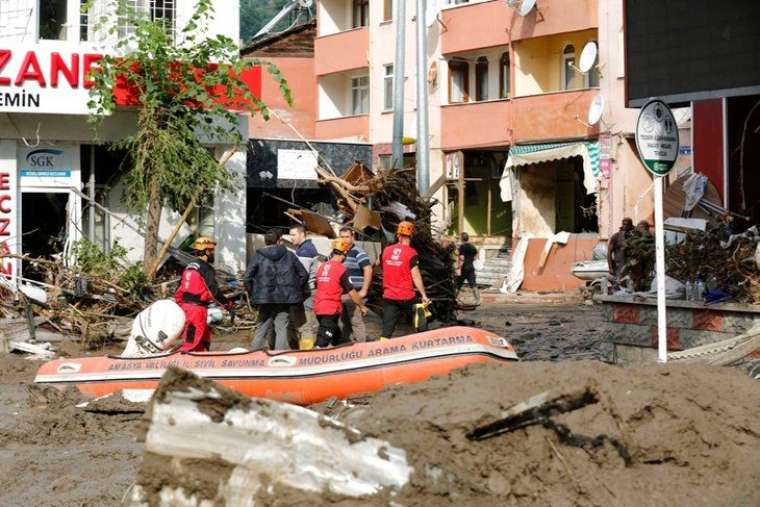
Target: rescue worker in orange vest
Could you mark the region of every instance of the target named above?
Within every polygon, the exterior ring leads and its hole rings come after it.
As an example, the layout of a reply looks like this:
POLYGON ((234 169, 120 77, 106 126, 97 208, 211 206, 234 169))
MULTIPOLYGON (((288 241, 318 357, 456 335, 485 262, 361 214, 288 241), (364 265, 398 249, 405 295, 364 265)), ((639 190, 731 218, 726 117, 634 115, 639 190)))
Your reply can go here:
POLYGON ((188 352, 200 352, 209 351, 211 336, 207 323, 208 313, 208 306, 215 301, 221 305, 225 305, 227 300, 220 290, 216 281, 213 265, 216 243, 208 237, 200 237, 192 244, 196 260, 188 264, 183 272, 179 287, 175 294, 175 301, 182 309, 186 317, 185 326, 183 332, 183 344, 179 351, 188 352))
POLYGON ((414 232, 414 224, 407 221, 401 221, 397 228, 398 243, 386 247, 382 254, 381 261, 383 276, 383 311, 381 340, 390 339, 402 314, 408 315, 412 319, 416 299, 415 288, 419 291, 423 305, 428 305, 430 302, 427 296, 419 266, 418 255, 415 249, 410 246, 412 236, 414 232))
POLYGON ((339 324, 343 308, 342 295, 347 293, 363 315, 367 314, 368 310, 349 278, 349 273, 343 263, 352 245, 346 239, 339 238, 332 241, 332 257, 318 268, 316 275, 316 293, 314 299, 314 312, 319 323, 316 346, 321 347, 334 346, 340 344, 343 340, 339 324))

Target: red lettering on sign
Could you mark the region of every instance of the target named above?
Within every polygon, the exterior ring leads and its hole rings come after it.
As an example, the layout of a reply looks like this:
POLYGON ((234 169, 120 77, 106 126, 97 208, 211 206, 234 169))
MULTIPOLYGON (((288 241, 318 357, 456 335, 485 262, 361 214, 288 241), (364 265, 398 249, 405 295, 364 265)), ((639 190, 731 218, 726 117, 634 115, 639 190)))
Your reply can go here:
POLYGON ((67 66, 59 52, 53 52, 51 55, 51 72, 50 81, 52 87, 58 87, 59 74, 61 72, 72 88, 77 88, 79 83, 79 54, 71 54, 71 65, 67 66))
POLYGON ((11 207, 7 207, 3 204, 7 201, 12 201, 12 197, 8 194, 2 194, 4 195, 0 195, 0 212, 7 213, 11 213, 12 211, 11 207))
POLYGON ((8 173, 0 173, 0 190, 10 190, 10 174, 8 173))
POLYGON ((91 54, 87 53, 83 55, 83 75, 84 77, 83 84, 85 88, 89 88, 94 85, 94 81, 88 78, 88 74, 89 75, 94 63, 98 62, 99 60, 103 59, 103 56, 99 54, 91 54))
POLYGON ((10 219, 8 218, 0 218, 0 236, 11 236, 10 231, 8 231, 8 228, 10 224, 10 219))
POLYGON ((46 87, 46 82, 36 55, 33 51, 26 52, 26 54, 15 81, 16 86, 22 86, 26 80, 36 80, 41 87, 46 87))
MULTIPOLYGON (((0 74, 4 68, 10 60, 12 53, 10 50, 0 50, 0 74)), ((7 77, 0 76, 0 85, 5 86, 9 86, 11 83, 11 78, 7 77)))

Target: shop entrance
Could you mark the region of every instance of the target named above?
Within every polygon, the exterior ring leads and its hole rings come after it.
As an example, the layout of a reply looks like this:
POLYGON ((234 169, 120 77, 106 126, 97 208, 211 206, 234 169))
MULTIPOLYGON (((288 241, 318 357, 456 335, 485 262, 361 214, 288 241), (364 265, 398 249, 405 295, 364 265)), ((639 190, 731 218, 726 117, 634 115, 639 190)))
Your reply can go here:
MULTIPOLYGON (((66 239, 70 196, 70 192, 23 192, 21 203, 21 219, 22 233, 21 250, 24 255, 36 258, 53 259, 54 255, 63 252, 66 239)), ((24 261, 22 265, 23 277, 35 280, 41 280, 40 274, 31 263, 24 261)))

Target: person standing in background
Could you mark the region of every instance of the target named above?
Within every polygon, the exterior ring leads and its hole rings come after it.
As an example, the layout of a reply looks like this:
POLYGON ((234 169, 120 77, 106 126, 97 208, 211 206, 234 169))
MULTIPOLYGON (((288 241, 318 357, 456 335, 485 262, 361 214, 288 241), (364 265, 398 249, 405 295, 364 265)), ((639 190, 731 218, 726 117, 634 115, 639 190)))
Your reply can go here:
POLYGON ((252 346, 252 350, 263 350, 267 343, 272 325, 275 330, 275 350, 290 350, 288 339, 289 316, 293 305, 300 305, 304 302, 308 281, 308 273, 295 254, 289 251, 281 244, 279 234, 275 231, 270 231, 265 234, 265 247, 257 250, 244 276, 244 280, 253 304, 259 309, 252 346))
POLYGON ((311 240, 307 238, 307 231, 303 225, 298 224, 291 227, 289 231, 292 244, 296 247, 295 254, 306 270, 309 275, 308 280, 308 294, 302 305, 293 305, 290 317, 290 324, 295 343, 291 343, 291 346, 297 346, 301 348, 310 348, 316 342, 318 323, 313 311, 314 292, 316 288, 315 282, 317 270, 321 261, 324 260, 311 240))
POLYGON ((429 305, 430 301, 427 296, 421 274, 417 252, 411 245, 411 238, 414 232, 414 223, 403 221, 398 224, 397 231, 398 243, 387 246, 382 252, 383 288, 383 311, 381 340, 390 339, 402 314, 406 314, 411 319, 414 314, 414 306, 416 299, 415 288, 419 291, 423 305, 429 305))
MULTIPOLYGON (((362 301, 367 298, 373 275, 373 269, 369 255, 354 243, 354 231, 348 227, 342 227, 339 232, 340 238, 346 241, 350 246, 343 264, 348 272, 349 279, 362 301)), ((360 309, 348 295, 343 295, 343 302, 342 321, 345 335, 355 342, 365 342, 367 338, 364 315, 360 309)))
POLYGON ((366 315, 368 310, 350 280, 348 271, 344 265, 347 253, 351 247, 351 243, 345 239, 339 238, 332 242, 332 256, 329 261, 321 264, 317 272, 316 285, 316 292, 314 300, 314 308, 319 324, 317 347, 337 346, 343 342, 343 337, 339 326, 339 322, 343 308, 343 295, 347 295, 362 314, 366 315))
POLYGON ((476 278, 476 273, 474 265, 474 260, 478 254, 478 249, 469 242, 469 235, 466 233, 461 233, 461 243, 458 249, 457 270, 457 289, 460 290, 466 280, 472 290, 476 305, 480 305, 480 296, 476 278))

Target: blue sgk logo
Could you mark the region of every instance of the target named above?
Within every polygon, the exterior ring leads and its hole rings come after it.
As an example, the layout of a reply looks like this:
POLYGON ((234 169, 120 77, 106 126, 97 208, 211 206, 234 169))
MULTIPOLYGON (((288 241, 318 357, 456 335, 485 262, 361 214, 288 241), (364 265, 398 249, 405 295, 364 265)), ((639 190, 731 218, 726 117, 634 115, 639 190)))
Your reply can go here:
POLYGON ((25 156, 30 168, 51 168, 55 167, 55 162, 54 164, 55 157, 59 156, 63 154, 63 150, 55 149, 38 149, 31 152, 25 156))

